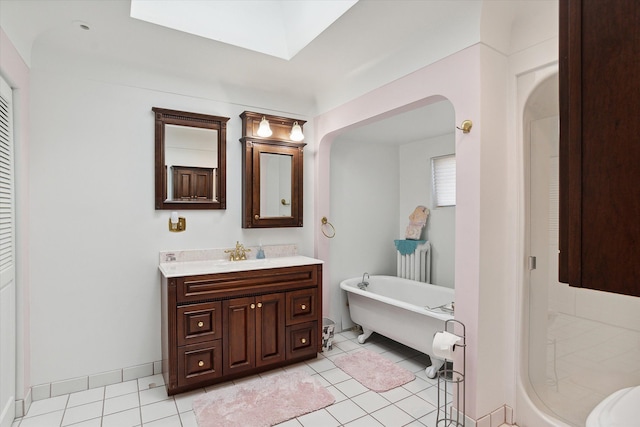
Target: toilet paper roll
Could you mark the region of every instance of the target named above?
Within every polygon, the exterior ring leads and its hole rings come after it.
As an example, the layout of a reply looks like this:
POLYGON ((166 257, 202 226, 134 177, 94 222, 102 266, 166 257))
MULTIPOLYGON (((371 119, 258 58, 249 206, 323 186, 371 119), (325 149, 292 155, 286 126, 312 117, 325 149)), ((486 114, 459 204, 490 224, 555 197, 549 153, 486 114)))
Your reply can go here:
POLYGON ((452 360, 454 355, 455 345, 459 343, 462 339, 461 337, 446 331, 441 332, 437 332, 434 336, 433 343, 433 356, 440 358, 452 360))

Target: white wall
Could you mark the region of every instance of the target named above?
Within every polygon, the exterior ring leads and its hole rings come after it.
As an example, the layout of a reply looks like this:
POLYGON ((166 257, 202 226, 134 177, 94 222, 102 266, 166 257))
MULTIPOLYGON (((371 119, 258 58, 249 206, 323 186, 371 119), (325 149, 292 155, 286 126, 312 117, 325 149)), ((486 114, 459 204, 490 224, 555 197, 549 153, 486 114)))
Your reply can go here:
MULTIPOLYGON (((208 98, 207 88, 195 92, 193 84, 148 70, 138 70, 121 65, 97 63, 89 58, 67 58, 63 52, 53 52, 35 47, 33 53, 31 114, 32 120, 30 175, 31 182, 29 220, 32 232, 28 240, 32 294, 31 303, 31 329, 32 385, 84 376, 160 360, 160 286, 158 269, 158 251, 166 250, 232 247, 237 240, 249 245, 287 243, 297 243, 301 255, 313 256, 313 168, 314 148, 311 124, 305 127, 306 134, 304 192, 305 226, 301 228, 258 230, 241 230, 241 122, 239 115, 243 110, 262 111, 308 120, 294 113, 271 110, 269 101, 256 96, 255 106, 231 104, 223 98, 208 98), (184 233, 170 233, 166 227, 170 212, 154 210, 154 118, 151 110, 153 106, 229 117, 227 136, 227 210, 180 211, 188 223, 184 233)), ((287 103, 282 98, 272 102, 287 103)))
MULTIPOLYGON (((418 205, 425 205, 430 211, 426 226, 421 237, 428 240, 431 244, 431 283, 452 288, 454 287, 455 251, 455 206, 436 208, 433 203, 431 158, 455 153, 455 135, 451 133, 423 140, 404 144, 399 147, 400 151, 399 222, 398 239, 404 238, 407 225, 409 224, 409 216, 418 205)), ((455 127, 452 110, 451 129, 455 127)))
POLYGON ((395 275, 395 249, 393 240, 397 238, 394 227, 397 222, 398 190, 399 178, 398 147, 389 145, 374 145, 359 141, 336 140, 331 151, 331 212, 329 218, 336 230, 336 236, 330 240, 331 251, 329 260, 331 267, 330 296, 329 300, 331 317, 337 324, 338 330, 352 326, 346 306, 345 292, 339 289, 339 282, 347 278, 362 276, 365 271, 371 274, 395 275))

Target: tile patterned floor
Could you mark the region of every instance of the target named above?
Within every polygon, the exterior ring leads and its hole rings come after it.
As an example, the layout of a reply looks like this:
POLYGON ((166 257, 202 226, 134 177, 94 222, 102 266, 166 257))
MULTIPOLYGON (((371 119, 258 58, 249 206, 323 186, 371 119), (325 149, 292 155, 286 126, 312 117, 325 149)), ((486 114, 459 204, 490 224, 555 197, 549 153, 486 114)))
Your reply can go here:
MULTIPOLYGON (((357 344, 355 331, 348 331, 335 335, 334 348, 313 360, 286 368, 304 369, 318 378, 336 398, 336 402, 331 406, 283 423, 278 427, 335 427, 339 426, 358 427, 397 426, 436 427, 437 381, 426 378, 424 370, 428 363, 428 356, 378 335, 374 335, 363 345, 357 344), (383 393, 376 393, 366 388, 334 365, 333 359, 345 353, 363 348, 375 351, 416 374, 415 380, 402 386, 383 393)), ((197 427, 192 407, 193 399, 213 387, 168 397, 161 374, 151 377, 125 382, 33 402, 25 417, 14 421, 11 427, 44 427, 63 426, 86 427, 197 427)))

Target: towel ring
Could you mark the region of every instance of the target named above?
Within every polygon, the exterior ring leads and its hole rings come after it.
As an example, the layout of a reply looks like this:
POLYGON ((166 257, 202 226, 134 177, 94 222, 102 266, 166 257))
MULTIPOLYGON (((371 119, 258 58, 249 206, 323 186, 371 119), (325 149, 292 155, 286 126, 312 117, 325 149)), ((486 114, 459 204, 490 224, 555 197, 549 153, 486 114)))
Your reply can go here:
POLYGON ((321 229, 322 233, 328 238, 332 238, 335 237, 336 231, 335 232, 335 227, 330 223, 326 217, 323 217, 321 220, 322 224, 321 229), (330 227, 331 227, 331 235, 328 235, 325 231, 324 226, 327 225, 330 227))

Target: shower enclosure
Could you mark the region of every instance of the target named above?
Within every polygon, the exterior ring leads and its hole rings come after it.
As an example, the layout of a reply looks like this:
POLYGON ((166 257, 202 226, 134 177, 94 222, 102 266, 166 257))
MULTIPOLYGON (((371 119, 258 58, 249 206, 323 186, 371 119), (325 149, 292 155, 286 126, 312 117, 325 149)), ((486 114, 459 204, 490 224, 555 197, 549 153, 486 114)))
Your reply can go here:
POLYGON ((518 91, 531 91, 524 106, 522 123, 525 205, 525 254, 528 258, 528 270, 523 273, 523 330, 527 336, 523 345, 527 360, 525 386, 531 400, 547 420, 554 419, 571 426, 583 426, 591 410, 604 398, 619 389, 640 384, 640 298, 571 287, 558 282, 558 181, 559 177, 558 156, 558 75, 552 71, 537 70, 526 76, 519 77, 518 91))

